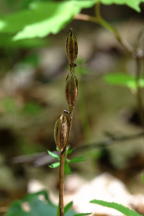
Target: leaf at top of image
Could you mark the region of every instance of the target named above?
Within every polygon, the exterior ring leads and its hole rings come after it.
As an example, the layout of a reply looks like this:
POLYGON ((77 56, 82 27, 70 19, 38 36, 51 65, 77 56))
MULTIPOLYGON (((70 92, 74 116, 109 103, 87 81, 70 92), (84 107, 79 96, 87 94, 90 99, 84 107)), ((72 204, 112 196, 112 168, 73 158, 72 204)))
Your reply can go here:
POLYGON ((32 4, 30 9, 27 9, 16 12, 9 15, 2 16, 0 20, 0 32, 6 33, 17 34, 12 39, 16 40, 39 37, 44 37, 51 33, 55 34, 59 32, 76 14, 80 12, 82 8, 87 8, 92 7, 95 3, 97 1, 93 0, 79 1, 73 0, 75 1, 68 1, 56 2, 52 1, 46 2, 38 2, 34 4, 32 4))

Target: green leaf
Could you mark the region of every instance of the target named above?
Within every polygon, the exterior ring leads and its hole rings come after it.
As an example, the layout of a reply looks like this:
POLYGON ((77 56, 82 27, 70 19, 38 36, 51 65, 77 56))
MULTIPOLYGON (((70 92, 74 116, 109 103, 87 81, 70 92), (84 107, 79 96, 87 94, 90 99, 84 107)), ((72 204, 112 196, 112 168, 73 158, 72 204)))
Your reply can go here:
POLYGON ((9 32, 13 33, 14 32, 19 31, 14 37, 13 39, 16 40, 29 38, 40 37, 44 37, 51 33, 55 34, 59 32, 74 16, 80 12, 82 8, 87 8, 91 7, 95 4, 95 0, 91 0, 81 1, 74 0, 72 1, 53 2, 35 4, 35 5, 31 10, 27 10, 14 14, 3 20, 1 20, 2 24, 1 31, 5 32, 9 32))
POLYGON ((140 12, 140 5, 139 7, 140 3, 144 2, 144 0, 100 0, 101 3, 110 5, 111 4, 115 4, 124 5, 124 4, 137 11, 138 12, 140 12))
POLYGON ((92 214, 90 213, 80 213, 78 214, 73 215, 75 216, 86 216, 92 214))
MULTIPOLYGON (((108 83, 115 85, 118 85, 125 86, 132 89, 136 89, 137 86, 136 83, 135 77, 132 76, 127 74, 121 73, 111 73, 113 74, 108 74, 104 76, 104 80, 108 83)), ((139 82, 139 86, 142 87, 144 87, 144 78, 140 78, 139 82)))
POLYGON ((48 166, 51 168, 56 168, 60 166, 60 162, 55 162, 50 165, 48 166))
POLYGON ((121 73, 108 73, 110 74, 106 74, 104 77, 104 80, 107 82, 111 84, 118 85, 122 85, 126 86, 129 81, 133 80, 133 77, 127 74, 121 73))
POLYGON ((73 206, 73 202, 72 201, 68 203, 64 208, 64 213, 68 212, 72 207, 73 206))
POLYGON ((142 215, 133 210, 126 207, 120 204, 114 202, 110 202, 99 200, 91 200, 93 201, 89 201, 92 203, 101 205, 107 207, 112 208, 117 210, 123 214, 127 216, 142 216, 142 215))
MULTIPOLYGON (((21 200, 16 201, 12 203, 5 216, 49 216, 56 216, 57 210, 57 206, 56 206, 50 201, 46 191, 41 191, 41 192, 29 194, 27 195, 21 200)), ((64 215, 66 216, 72 216, 76 213, 75 212, 71 210, 64 215)))
POLYGON ((73 151, 73 148, 72 148, 68 146, 68 148, 66 150, 66 155, 70 155, 73 151))
POLYGON ((79 157, 75 157, 71 159, 68 159, 68 162, 71 163, 75 163, 82 162, 86 160, 84 157, 80 156, 79 157))
MULTIPOLYGON (((84 8, 88 8, 92 7, 95 3, 99 1, 99 0, 88 0, 82 1, 74 0, 72 1, 63 1, 59 2, 51 1, 46 1, 44 2, 38 1, 32 4, 31 5, 29 9, 22 10, 11 14, 9 15, 4 15, 0 17, 0 32, 5 33, 12 34, 16 34, 13 38, 13 40, 17 40, 24 39, 39 37, 44 37, 51 33, 55 34, 59 32, 70 20, 84 8)), ((138 11, 140 11, 140 6, 139 8, 140 3, 144 2, 144 0, 100 0, 100 2, 104 4, 110 5, 111 4, 118 4, 122 5, 125 4, 130 7, 138 11)))
POLYGON ((48 150, 48 152, 47 150, 48 154, 54 158, 59 159, 59 155, 56 153, 52 152, 48 150))
MULTIPOLYGON (((127 85, 128 87, 132 89, 136 89, 137 87, 137 85, 135 79, 131 80, 127 83, 127 85)), ((144 79, 142 78, 140 78, 139 81, 139 87, 143 88, 144 86, 144 79)))
POLYGON ((13 202, 5 216, 37 216, 42 215, 40 216, 45 216, 49 215, 54 216, 56 215, 56 206, 53 205, 49 200, 46 194, 46 192, 37 192, 39 193, 29 194, 27 195, 21 200, 13 202))
POLYGON ((71 174, 71 169, 68 163, 67 164, 67 160, 64 165, 64 173, 68 175, 71 174))

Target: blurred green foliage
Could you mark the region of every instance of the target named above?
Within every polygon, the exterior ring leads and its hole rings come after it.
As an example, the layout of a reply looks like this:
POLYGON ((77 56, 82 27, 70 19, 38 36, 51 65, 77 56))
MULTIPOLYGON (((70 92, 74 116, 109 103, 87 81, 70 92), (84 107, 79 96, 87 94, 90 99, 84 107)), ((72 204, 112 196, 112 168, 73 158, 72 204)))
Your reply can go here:
POLYGON ((37 1, 32 4, 31 4, 29 9, 21 10, 17 12, 13 13, 9 15, 2 16, 0 20, 0 31, 1 33, 10 34, 12 35, 12 39, 15 40, 30 38, 39 37, 44 37, 51 33, 58 33, 65 25, 67 23, 73 18, 73 16, 80 12, 81 9, 91 7, 96 2, 93 0, 89 1, 71 1, 57 2, 51 1, 38 3, 37 1), (17 34, 14 36, 13 38, 13 34, 17 34))
MULTIPOLYGON (((135 77, 131 75, 122 73, 109 73, 111 74, 107 74, 104 76, 104 80, 108 83, 114 85, 118 85, 130 88, 131 89, 136 89, 137 87, 137 85, 135 77)), ((140 78, 139 81, 139 85, 140 87, 144 87, 144 78, 140 78)))
POLYGON ((26 103, 23 108, 22 110, 23 114, 32 115, 36 115, 43 111, 43 108, 39 105, 38 104, 33 102, 34 103, 30 102, 28 103, 26 103))
MULTIPOLYGON (((49 215, 52 216, 56 216, 57 212, 57 206, 54 205, 50 200, 48 196, 46 191, 39 191, 41 192, 29 194, 27 195, 21 200, 13 202, 11 206, 5 216, 40 216, 38 215, 45 216, 49 215)), ((74 211, 72 209, 71 211, 72 203, 71 201, 65 208, 65 216, 74 216, 76 215, 74 211)))
POLYGON ((126 216, 142 216, 142 215, 133 210, 126 207, 120 204, 113 202, 109 202, 101 200, 92 200, 91 203, 97 204, 107 207, 112 208, 117 210, 126 216))
POLYGON ((16 102, 13 98, 9 97, 6 97, 0 100, 0 105, 4 111, 5 112, 9 113, 13 113, 13 114, 17 112, 18 110, 18 106, 17 108, 16 102))
MULTIPOLYGON (((0 36, 4 41, 5 36, 9 42, 31 38, 44 37, 52 33, 55 34, 59 32, 67 23, 71 21, 73 17, 77 14, 84 8, 88 8, 92 7, 95 3, 100 2, 104 4, 121 4, 119 5, 125 4, 130 7, 140 12, 139 4, 144 1, 144 0, 103 0, 97 1, 99 0, 95 0, 77 1, 79 0, 63 1, 57 2, 53 0, 42 1, 36 0, 25 0, 19 5, 19 10, 10 14, 2 15, 0 18, 0 36)), ((7 0, 9 6, 17 4, 18 1, 14 0, 12 2, 7 0)))

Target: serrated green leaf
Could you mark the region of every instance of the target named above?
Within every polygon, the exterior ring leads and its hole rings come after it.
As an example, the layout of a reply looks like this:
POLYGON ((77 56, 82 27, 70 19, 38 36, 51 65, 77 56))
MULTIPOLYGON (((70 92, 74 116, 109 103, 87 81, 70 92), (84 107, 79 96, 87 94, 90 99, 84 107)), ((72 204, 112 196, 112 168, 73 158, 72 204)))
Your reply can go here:
MULTIPOLYGON (((51 33, 55 34, 59 32, 70 20, 84 8, 88 8, 92 7, 95 3, 99 1, 99 0, 88 0, 82 1, 72 0, 74 1, 70 1, 54 2, 55 1, 43 2, 38 1, 34 4, 32 4, 30 8, 26 10, 26 9, 9 15, 1 16, 0 21, 0 32, 5 33, 12 34, 16 34, 13 38, 13 40, 17 40, 24 39, 39 37, 44 37, 51 33)), ((144 0, 100 0, 100 2, 104 4, 110 5, 111 4, 118 4, 122 5, 125 4, 130 7, 138 11, 140 11, 140 6, 139 8, 140 3, 144 2, 144 0)))
POLYGON ((64 208, 64 213, 68 212, 72 207, 73 206, 73 202, 72 201, 67 204, 66 205, 64 208))
POLYGON ((123 214, 127 216, 142 216, 142 215, 133 210, 126 207, 120 204, 114 202, 110 202, 99 200, 91 200, 93 201, 89 201, 92 203, 101 205, 107 207, 112 208, 117 210, 123 214))
POLYGON ((9 21, 13 19, 16 20, 20 20, 20 23, 16 25, 12 28, 10 23, 9 22, 9 26, 5 26, 6 22, 2 24, 4 27, 0 29, 3 31, 9 30, 8 31, 20 30, 14 37, 13 39, 16 40, 29 38, 40 37, 44 37, 51 33, 55 34, 59 32, 76 14, 80 12, 82 8, 87 8, 92 6, 95 4, 95 0, 91 0, 81 1, 74 0, 72 1, 56 2, 40 3, 38 4, 33 8, 29 11, 24 11, 18 14, 13 15, 13 17, 9 17, 9 21))
POLYGON ((52 152, 48 150, 48 152, 47 150, 48 154, 54 158, 59 159, 59 155, 56 153, 52 152))
POLYGON ((60 166, 60 162, 55 162, 50 165, 48 166, 51 168, 56 168, 60 166))
POLYGON ((110 5, 111 4, 115 4, 124 5, 124 4, 137 11, 138 12, 140 12, 140 3, 144 2, 144 0, 100 0, 101 3, 110 5))

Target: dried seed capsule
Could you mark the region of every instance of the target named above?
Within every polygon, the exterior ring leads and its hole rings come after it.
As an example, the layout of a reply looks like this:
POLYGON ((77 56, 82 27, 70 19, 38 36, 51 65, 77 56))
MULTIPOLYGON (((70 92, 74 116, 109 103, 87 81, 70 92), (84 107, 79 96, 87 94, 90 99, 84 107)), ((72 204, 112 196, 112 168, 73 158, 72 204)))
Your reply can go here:
POLYGON ((60 115, 55 124, 54 131, 54 137, 56 145, 58 149, 58 150, 62 152, 65 148, 68 142, 68 138, 70 127, 69 116, 67 112, 65 111, 64 110, 63 114, 60 115))
POLYGON ((75 63, 76 57, 77 59, 78 49, 77 41, 76 37, 73 32, 71 28, 70 30, 66 41, 66 53, 70 67, 72 67, 76 66, 75 63))
POLYGON ((67 77, 66 82, 66 88, 65 90, 67 102, 70 108, 74 106, 76 99, 76 98, 78 94, 78 82, 77 78, 74 73, 70 73, 67 77))

